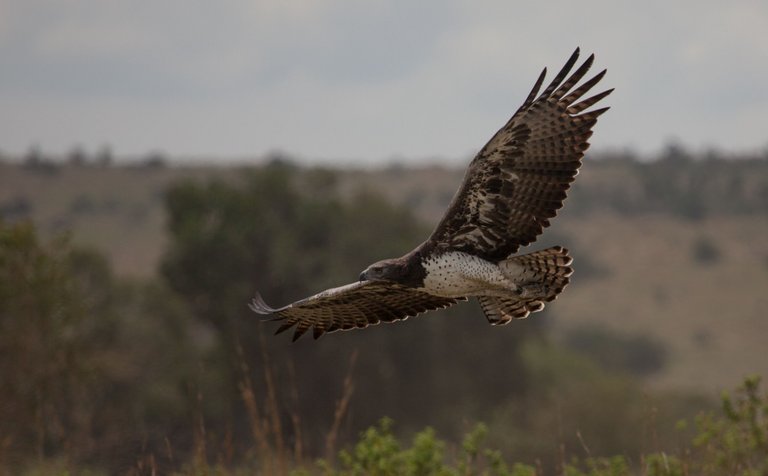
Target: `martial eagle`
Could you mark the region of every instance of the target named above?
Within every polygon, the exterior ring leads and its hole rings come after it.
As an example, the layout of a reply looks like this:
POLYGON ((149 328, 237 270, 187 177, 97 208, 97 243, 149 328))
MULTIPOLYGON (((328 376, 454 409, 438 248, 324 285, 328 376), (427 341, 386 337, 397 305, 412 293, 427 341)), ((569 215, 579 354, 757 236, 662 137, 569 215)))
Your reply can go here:
POLYGON ((576 87, 593 64, 594 54, 568 77, 579 56, 578 47, 543 93, 538 94, 546 74, 545 67, 521 107, 478 153, 469 165, 462 183, 443 217, 430 237, 418 247, 401 257, 376 262, 363 271, 356 282, 328 290, 277 309, 268 306, 257 292, 251 304, 251 310, 282 322, 277 334, 295 326, 294 341, 311 328, 316 339, 326 332, 362 328, 382 322, 394 322, 432 310, 447 307, 476 296, 490 325, 501 325, 543 309, 544 303, 554 300, 569 282, 571 258, 565 248, 558 246, 527 254, 514 256, 518 248, 532 243, 562 206, 566 193, 577 174, 594 125, 608 107, 585 111, 611 93, 610 89, 580 101, 604 76, 605 70, 576 87))

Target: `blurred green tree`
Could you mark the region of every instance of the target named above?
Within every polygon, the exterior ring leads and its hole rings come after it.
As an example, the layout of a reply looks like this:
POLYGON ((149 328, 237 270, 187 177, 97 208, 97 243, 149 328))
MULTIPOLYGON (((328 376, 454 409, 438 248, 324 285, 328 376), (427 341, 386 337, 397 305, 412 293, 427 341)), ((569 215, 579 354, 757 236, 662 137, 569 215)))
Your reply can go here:
POLYGON ((40 244, 32 226, 28 224, 6 226, 0 223, 0 377, 0 433, 0 441, 7 442, 4 449, 19 458, 33 453, 43 458, 51 448, 59 447, 71 433, 88 432, 88 414, 83 396, 91 386, 92 354, 86 351, 100 334, 108 331, 108 320, 86 323, 86 309, 79 293, 78 284, 69 271, 64 240, 52 243, 50 251, 40 244))
POLYGON ((208 384, 196 376, 198 356, 204 355, 205 348, 195 342, 190 334, 203 332, 188 315, 183 303, 157 283, 132 284, 116 281, 105 257, 92 251, 72 248, 65 236, 43 244, 30 223, 7 225, 0 222, 0 459, 3 469, 17 473, 31 461, 42 461, 63 456, 73 465, 91 464, 113 470, 131 465, 142 451, 156 451, 170 441, 178 441, 178 452, 183 454, 190 429, 183 424, 193 414, 194 400, 190 385, 201 386, 208 384))

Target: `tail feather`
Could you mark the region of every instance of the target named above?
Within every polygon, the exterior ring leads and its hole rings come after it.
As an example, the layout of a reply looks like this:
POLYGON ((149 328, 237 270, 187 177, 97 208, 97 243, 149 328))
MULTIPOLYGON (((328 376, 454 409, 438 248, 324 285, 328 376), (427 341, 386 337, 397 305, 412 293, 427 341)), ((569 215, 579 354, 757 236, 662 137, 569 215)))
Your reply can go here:
POLYGON ((501 325, 509 323, 513 319, 520 319, 528 317, 530 313, 542 310, 546 302, 554 300, 563 290, 569 282, 569 276, 574 272, 570 266, 572 259, 565 248, 557 246, 532 253, 513 257, 498 263, 503 273, 517 285, 518 290, 505 297, 489 296, 478 297, 481 306, 487 318, 492 325, 501 325))

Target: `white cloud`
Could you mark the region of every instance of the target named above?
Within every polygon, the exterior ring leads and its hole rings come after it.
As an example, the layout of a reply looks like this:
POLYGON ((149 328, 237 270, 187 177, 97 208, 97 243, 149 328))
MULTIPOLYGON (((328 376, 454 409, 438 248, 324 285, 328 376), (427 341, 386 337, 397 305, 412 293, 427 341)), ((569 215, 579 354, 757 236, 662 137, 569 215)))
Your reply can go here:
POLYGON ((762 149, 768 142, 761 116, 768 102, 768 4, 760 1, 697 1, 625 3, 603 0, 528 2, 454 0, 423 2, 374 0, 367 2, 291 0, 153 1, 99 0, 0 0, 0 150, 23 152, 34 140, 46 150, 65 150, 75 143, 97 146, 109 141, 117 153, 137 154, 155 148, 186 155, 251 156, 279 148, 309 158, 381 160, 396 155, 411 157, 462 157, 477 149, 515 110, 543 65, 557 70, 575 46, 597 54, 596 68, 608 67, 605 86, 618 88, 608 101, 614 108, 599 124, 593 145, 655 151, 672 135, 691 146, 717 145, 727 149, 762 149))

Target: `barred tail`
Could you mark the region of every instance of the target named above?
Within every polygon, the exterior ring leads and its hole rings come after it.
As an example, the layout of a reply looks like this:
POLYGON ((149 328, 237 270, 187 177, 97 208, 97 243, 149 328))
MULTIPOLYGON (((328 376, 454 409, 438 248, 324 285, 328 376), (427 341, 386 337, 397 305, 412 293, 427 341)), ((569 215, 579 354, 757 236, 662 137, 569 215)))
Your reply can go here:
POLYGON ((504 274, 518 286, 518 290, 505 297, 487 296, 478 297, 481 306, 487 318, 492 325, 501 325, 509 323, 513 319, 527 318, 530 313, 542 310, 546 302, 554 300, 563 290, 568 283, 573 270, 570 266, 572 259, 565 248, 558 246, 532 253, 518 256, 501 261, 498 265, 504 274))

